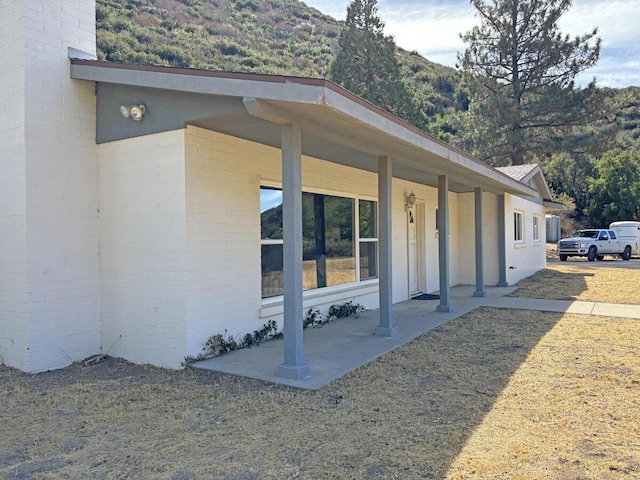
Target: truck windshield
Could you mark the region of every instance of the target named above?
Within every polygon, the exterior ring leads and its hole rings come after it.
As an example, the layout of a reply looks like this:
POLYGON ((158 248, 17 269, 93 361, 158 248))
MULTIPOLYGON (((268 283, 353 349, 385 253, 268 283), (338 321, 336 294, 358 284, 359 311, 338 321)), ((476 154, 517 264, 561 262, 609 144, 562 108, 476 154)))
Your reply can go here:
POLYGON ((597 238, 598 236, 598 231, 596 230, 581 230, 576 232, 574 236, 576 237, 591 238, 597 238))

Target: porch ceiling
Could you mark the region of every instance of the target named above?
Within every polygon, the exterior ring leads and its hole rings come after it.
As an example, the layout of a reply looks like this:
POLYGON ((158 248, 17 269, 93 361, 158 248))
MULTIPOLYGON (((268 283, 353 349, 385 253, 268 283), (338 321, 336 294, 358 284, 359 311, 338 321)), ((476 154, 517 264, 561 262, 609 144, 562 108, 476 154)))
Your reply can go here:
MULTIPOLYGON (((506 188, 498 182, 496 186, 492 186, 485 180, 482 185, 478 183, 478 174, 453 164, 446 159, 427 151, 417 152, 398 143, 397 139, 387 137, 354 122, 346 122, 327 111, 313 112, 320 109, 315 106, 306 105, 306 112, 300 115, 302 127, 302 154, 375 173, 378 167, 378 156, 389 155, 393 160, 393 177, 436 187, 438 175, 448 174, 450 178, 450 190, 456 192, 471 192, 476 186, 482 186, 489 191, 504 192, 506 188), (330 123, 331 129, 316 128, 324 122, 330 123)), ((192 125, 278 148, 281 142, 279 125, 250 115, 245 111, 233 115, 229 114, 198 119, 186 122, 192 125)), ((295 108, 282 110, 295 113, 295 108)))
POLYGON ((456 192, 469 192, 478 187, 498 194, 506 192, 526 196, 539 196, 538 192, 463 152, 424 133, 326 80, 202 71, 198 70, 116 64, 96 61, 71 60, 71 78, 98 82, 98 142, 157 132, 192 125, 275 147, 280 148, 280 124, 298 122, 302 129, 302 153, 306 155, 372 172, 377 172, 379 156, 387 155, 393 159, 393 177, 436 187, 438 175, 449 175, 449 190, 456 192), (123 123, 117 116, 118 107, 134 98, 143 98, 149 111, 144 121, 123 123))

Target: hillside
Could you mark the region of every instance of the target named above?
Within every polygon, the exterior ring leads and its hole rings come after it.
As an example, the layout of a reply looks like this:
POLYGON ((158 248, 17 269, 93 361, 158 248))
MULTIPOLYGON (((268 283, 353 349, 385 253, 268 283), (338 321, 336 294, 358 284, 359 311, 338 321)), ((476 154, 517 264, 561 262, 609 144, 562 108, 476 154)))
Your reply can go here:
MULTIPOLYGON (((338 47, 338 38, 342 24, 335 19, 297 0, 97 0, 97 27, 98 59, 107 61, 257 73, 317 77, 325 77, 338 47)), ((460 87, 458 74, 454 69, 430 62, 416 52, 408 52, 400 50, 399 54, 407 82, 416 92, 429 116, 444 115, 448 112, 468 108, 468 96, 460 87)))
MULTIPOLYGON (((338 48, 338 39, 342 23, 297 0, 96 0, 98 58, 106 61, 282 75, 324 77, 338 48)), ((429 132, 453 144, 459 144, 451 114, 468 110, 469 97, 460 80, 460 75, 455 69, 431 62, 416 52, 409 52, 399 49, 398 53, 406 82, 410 86, 429 119, 429 132)), ((640 147, 640 88, 631 87, 626 89, 602 89, 605 96, 619 108, 614 108, 620 132, 616 138, 617 148, 640 147)))

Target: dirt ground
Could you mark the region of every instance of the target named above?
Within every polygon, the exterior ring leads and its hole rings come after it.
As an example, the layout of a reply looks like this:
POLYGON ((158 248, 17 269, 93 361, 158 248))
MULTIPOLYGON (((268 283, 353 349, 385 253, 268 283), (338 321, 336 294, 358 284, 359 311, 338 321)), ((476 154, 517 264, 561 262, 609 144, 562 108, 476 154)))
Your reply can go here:
MULTIPOLYGON (((0 365, 0 479, 216 479, 239 480, 286 479, 630 479, 640 478, 640 320, 481 308, 442 326, 317 391, 303 391, 258 381, 196 370, 170 371, 108 358, 99 363, 77 363, 65 369, 31 376, 0 365)), ((598 298, 604 285, 607 291, 626 291, 632 269, 616 267, 613 277, 603 265, 566 263, 551 266, 523 283, 523 294, 543 294, 553 298, 598 298)))

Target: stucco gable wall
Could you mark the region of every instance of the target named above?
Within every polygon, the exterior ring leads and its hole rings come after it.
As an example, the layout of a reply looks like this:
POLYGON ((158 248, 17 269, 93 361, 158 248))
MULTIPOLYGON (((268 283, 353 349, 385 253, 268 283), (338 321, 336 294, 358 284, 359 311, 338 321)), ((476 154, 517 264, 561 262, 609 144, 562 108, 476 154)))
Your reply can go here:
POLYGON ((184 129, 165 133, 134 138, 99 145, 100 183, 102 316, 102 351, 138 363, 147 363, 177 369, 186 354, 186 318, 187 280, 184 129))

